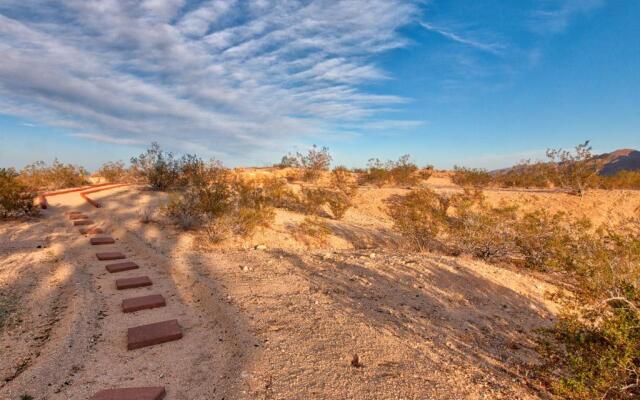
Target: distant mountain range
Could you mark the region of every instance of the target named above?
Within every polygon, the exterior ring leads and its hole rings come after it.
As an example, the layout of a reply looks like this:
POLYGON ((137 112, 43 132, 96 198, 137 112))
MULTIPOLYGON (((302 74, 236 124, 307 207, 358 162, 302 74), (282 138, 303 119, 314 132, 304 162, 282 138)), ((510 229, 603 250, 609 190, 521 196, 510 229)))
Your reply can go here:
POLYGON ((614 175, 620 171, 625 170, 640 170, 640 151, 629 149, 620 149, 610 153, 606 153, 596 156, 596 159, 603 160, 603 165, 599 172, 600 175, 607 176, 614 175))

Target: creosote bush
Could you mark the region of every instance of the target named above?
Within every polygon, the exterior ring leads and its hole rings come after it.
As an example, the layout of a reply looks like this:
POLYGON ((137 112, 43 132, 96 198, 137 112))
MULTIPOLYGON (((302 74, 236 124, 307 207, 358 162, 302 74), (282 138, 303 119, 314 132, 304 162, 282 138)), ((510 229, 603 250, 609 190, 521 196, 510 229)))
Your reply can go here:
POLYGON ((152 189, 164 191, 175 186, 180 176, 181 169, 179 161, 174 157, 173 153, 164 151, 160 148, 159 144, 154 142, 151 147, 137 157, 131 158, 132 172, 142 182, 147 183, 152 189))
POLYGON ((297 225, 294 232, 300 239, 306 243, 313 241, 322 244, 326 244, 331 233, 331 230, 323 220, 316 216, 312 217, 306 217, 301 223, 297 225))
POLYGON ((33 214, 38 211, 34 204, 34 199, 36 195, 35 191, 25 185, 18 180, 18 175, 15 170, 11 169, 0 168, 0 218, 4 218, 15 217, 25 215, 33 214))
POLYGON ((51 165, 47 165, 44 161, 39 161, 28 165, 20 171, 19 179, 23 184, 36 190, 54 190, 87 185, 89 182, 87 178, 89 174, 83 167, 77 166, 70 164, 64 164, 55 159, 51 165))
POLYGON ((332 160, 332 157, 327 147, 318 148, 315 144, 304 154, 297 152, 295 155, 290 153, 284 156, 281 161, 277 166, 281 168, 293 168, 302 169, 302 178, 307 181, 315 181, 321 176, 324 171, 328 171, 332 160))
POLYGON ((401 185, 408 186, 415 185, 421 179, 427 179, 431 176, 432 168, 419 169, 416 164, 410 161, 410 155, 402 155, 397 161, 390 160, 383 162, 376 158, 370 159, 367 165, 367 168, 362 176, 362 182, 372 184, 380 187, 386 185, 401 185))
POLYGON ((469 188, 483 188, 487 186, 491 183, 492 179, 491 175, 486 170, 477 168, 470 168, 454 166, 454 172, 452 178, 452 182, 462 187, 469 188))

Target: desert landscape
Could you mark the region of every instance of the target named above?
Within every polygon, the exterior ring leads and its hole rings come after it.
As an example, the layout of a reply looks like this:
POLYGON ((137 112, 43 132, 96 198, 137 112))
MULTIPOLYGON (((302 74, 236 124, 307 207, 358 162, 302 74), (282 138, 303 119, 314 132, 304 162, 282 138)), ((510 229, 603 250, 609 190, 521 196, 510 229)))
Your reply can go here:
POLYGON ((584 0, 479 1, 409 0, 0 0, 0 400, 640 400, 640 40, 640 1, 584 0))
MULTIPOLYGON (((415 247, 392 209, 413 193, 430 193, 450 202, 473 191, 490 210, 508 210, 517 205, 516 214, 527 215, 541 211, 590 223, 588 231, 638 219, 640 191, 628 189, 587 189, 579 196, 568 189, 496 187, 495 183, 466 185, 491 175, 479 170, 424 171, 408 161, 356 172, 315 166, 229 169, 195 159, 184 160, 174 183, 162 191, 153 187, 155 177, 135 168, 158 170, 172 155, 150 148, 155 162, 127 169, 109 164, 86 179, 81 187, 43 192, 29 200, 39 207, 0 223, 1 363, 0 397, 9 399, 160 398, 158 393, 110 394, 104 389, 158 387, 171 399, 282 399, 305 398, 411 399, 533 399, 554 397, 553 370, 544 348, 575 296, 582 296, 578 274, 549 265, 533 268, 511 254, 500 255, 499 237, 490 237, 497 250, 486 257, 462 247, 454 250, 436 246, 415 247), (249 223, 228 209, 215 217, 193 216, 189 199, 196 187, 202 190, 240 190, 238 204, 252 198, 254 210, 268 210, 256 198, 261 195, 269 211, 258 223, 249 223), (131 328, 177 319, 181 337, 139 349, 132 345, 131 328), (162 304, 123 314, 124 300, 160 294, 162 304), (95 255, 117 252, 137 268, 115 272, 95 255), (325 198, 309 206, 321 188, 333 197, 348 192, 348 204, 343 214, 325 198), (123 290, 115 280, 147 276, 149 285, 123 290), (179 178, 190 174, 193 183, 177 186, 179 178), (91 238, 106 238, 106 244, 89 242, 91 238), (233 223, 218 223, 233 214, 233 223)), ((22 172, 22 179, 69 174, 72 168, 61 165, 22 172)))

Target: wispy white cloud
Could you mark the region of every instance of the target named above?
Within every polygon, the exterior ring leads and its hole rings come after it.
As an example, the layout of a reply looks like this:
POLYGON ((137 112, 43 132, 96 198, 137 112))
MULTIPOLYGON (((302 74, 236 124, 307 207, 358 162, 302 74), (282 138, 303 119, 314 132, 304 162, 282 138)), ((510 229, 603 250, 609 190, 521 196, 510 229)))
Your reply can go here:
POLYGON ((27 117, 47 125, 64 128, 76 137, 112 143, 129 144, 158 140, 183 148, 200 148, 232 157, 280 151, 293 142, 338 132, 333 127, 365 120, 406 102, 403 97, 366 92, 361 85, 391 77, 372 62, 372 55, 408 44, 397 30, 415 19, 418 9, 413 2, 401 0, 370 0, 364 13, 360 1, 328 1, 150 0, 131 2, 112 0, 49 0, 32 7, 18 0, 0 2, 0 102, 3 112, 27 117))
POLYGON ((144 143, 140 140, 119 138, 113 137, 106 135, 95 133, 74 133, 69 136, 100 142, 114 144, 121 144, 128 145, 141 144, 144 143))
POLYGON ((497 55, 501 53, 506 47, 500 43, 487 43, 471 37, 464 36, 461 34, 455 32, 450 29, 436 26, 431 23, 422 21, 419 25, 430 31, 438 34, 450 40, 473 48, 478 50, 497 55))
POLYGON ((541 8, 534 11, 532 16, 531 29, 535 32, 545 34, 554 34, 562 32, 566 29, 574 18, 581 15, 586 15, 605 5, 605 0, 546 0, 541 2, 541 8))

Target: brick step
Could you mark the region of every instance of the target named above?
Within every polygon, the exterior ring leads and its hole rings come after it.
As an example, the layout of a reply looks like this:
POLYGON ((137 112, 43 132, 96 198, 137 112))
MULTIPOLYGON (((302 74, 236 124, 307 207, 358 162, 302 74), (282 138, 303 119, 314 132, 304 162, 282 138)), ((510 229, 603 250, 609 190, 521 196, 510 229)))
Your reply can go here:
POLYGON ((117 279, 116 282, 116 286, 117 290, 121 290, 135 288, 143 287, 152 285, 152 282, 148 276, 141 276, 137 277, 117 279))
POLYGON ((82 214, 71 214, 69 217, 70 220, 81 220, 88 219, 90 218, 86 215, 82 214))
POLYGON ((82 234, 101 234, 105 232, 100 228, 94 227, 93 227, 91 228, 80 228, 79 231, 82 234))
POLYGON ((166 394, 164 387, 141 387, 137 388, 131 388, 111 389, 103 390, 95 394, 90 400, 160 400, 164 398, 166 394))
POLYGON ((127 262, 117 263, 113 264, 109 264, 105 266, 108 272, 113 273, 121 272, 129 270, 137 269, 140 267, 134 262, 129 261, 127 262))
POLYGON ((127 349, 132 350, 140 348, 159 344, 167 342, 181 339, 183 336, 181 328, 176 319, 136 327, 128 329, 127 338, 127 349))
POLYGON ((73 225, 76 226, 92 225, 94 223, 92 220, 86 219, 82 219, 84 220, 77 220, 73 221, 73 225))
POLYGON ((117 252, 103 252, 101 253, 96 253, 96 256, 98 260, 103 261, 116 260, 121 259, 125 259, 126 257, 123 253, 117 252))
POLYGON ((122 302, 122 311, 126 313, 166 306, 166 302, 163 296, 158 294, 143 296, 139 297, 124 299, 122 302))
POLYGON ((103 245, 114 244, 115 242, 114 238, 108 237, 96 237, 90 239, 90 244, 93 245, 103 245))

